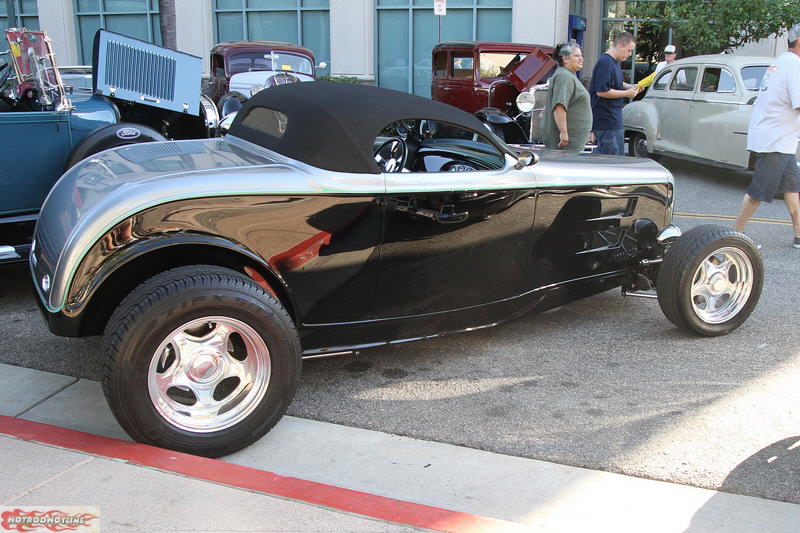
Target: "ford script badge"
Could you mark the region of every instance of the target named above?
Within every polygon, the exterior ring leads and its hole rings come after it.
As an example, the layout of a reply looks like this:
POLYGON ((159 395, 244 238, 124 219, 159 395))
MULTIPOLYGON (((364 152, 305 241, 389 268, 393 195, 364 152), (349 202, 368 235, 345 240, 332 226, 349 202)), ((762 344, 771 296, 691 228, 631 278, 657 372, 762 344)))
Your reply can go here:
POLYGON ((127 140, 134 139, 140 136, 141 134, 140 130, 132 127, 126 127, 118 130, 116 134, 119 138, 127 140))

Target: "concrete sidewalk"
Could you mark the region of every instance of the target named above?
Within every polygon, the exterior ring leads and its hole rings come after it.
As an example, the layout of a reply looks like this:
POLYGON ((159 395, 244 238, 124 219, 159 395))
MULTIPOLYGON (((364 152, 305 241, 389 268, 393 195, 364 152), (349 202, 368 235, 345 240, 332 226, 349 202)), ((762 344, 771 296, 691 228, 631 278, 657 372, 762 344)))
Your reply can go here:
POLYGON ((491 530, 655 532, 795 532, 800 521, 800 505, 784 503, 549 463, 286 416, 267 436, 248 448, 219 460, 203 459, 131 443, 111 415, 98 383, 0 364, 0 415, 16 418, 0 418, 0 486, 0 512, 21 506, 99 506, 102 531, 395 531, 419 528, 453 531, 486 531, 491 530))

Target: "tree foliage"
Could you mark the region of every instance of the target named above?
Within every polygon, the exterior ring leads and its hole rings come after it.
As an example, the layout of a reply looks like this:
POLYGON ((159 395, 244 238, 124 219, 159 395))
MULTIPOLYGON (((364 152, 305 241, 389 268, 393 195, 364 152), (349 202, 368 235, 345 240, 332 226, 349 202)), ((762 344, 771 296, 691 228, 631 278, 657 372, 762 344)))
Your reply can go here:
POLYGON ((718 53, 777 34, 783 33, 790 27, 800 22, 800 1, 796 0, 667 0, 652 2, 639 1, 627 14, 634 17, 660 20, 658 25, 665 29, 671 27, 683 46, 685 55, 718 53))

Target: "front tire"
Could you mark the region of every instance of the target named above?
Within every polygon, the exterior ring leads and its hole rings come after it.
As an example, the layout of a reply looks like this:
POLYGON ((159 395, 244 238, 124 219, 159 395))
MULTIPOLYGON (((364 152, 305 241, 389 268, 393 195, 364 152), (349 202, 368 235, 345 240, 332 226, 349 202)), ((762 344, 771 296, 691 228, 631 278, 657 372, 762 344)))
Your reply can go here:
POLYGON ((647 148, 647 139, 645 135, 641 133, 633 133, 629 139, 629 153, 630 157, 647 158, 651 156, 647 148))
POLYGON ((757 304, 763 287, 763 263, 755 243, 746 235, 730 228, 713 225, 703 225, 690 230, 671 245, 660 268, 657 280, 657 289, 659 304, 666 317, 675 325, 689 331, 707 336, 724 335, 737 328, 747 319, 757 304))
POLYGON ((276 300, 247 276, 226 268, 204 265, 195 265, 166 271, 143 283, 123 300, 108 322, 104 336, 103 350, 105 359, 102 386, 111 410, 122 427, 137 441, 197 455, 216 457, 244 448, 267 433, 285 413, 295 393, 300 372, 300 343, 291 318, 276 300))

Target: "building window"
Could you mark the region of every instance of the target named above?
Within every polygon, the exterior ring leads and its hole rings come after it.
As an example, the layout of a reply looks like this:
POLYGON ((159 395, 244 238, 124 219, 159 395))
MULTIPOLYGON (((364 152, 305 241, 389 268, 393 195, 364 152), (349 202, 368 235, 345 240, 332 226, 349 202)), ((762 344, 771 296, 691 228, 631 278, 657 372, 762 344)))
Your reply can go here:
MULTIPOLYGON (((431 62, 431 52, 438 39, 439 17, 433 14, 433 0, 376 0, 377 20, 377 82, 380 86, 430 97, 432 67, 431 62)), ((442 19, 442 40, 469 40, 511 42, 512 12, 512 0, 448 0, 447 13, 442 19)))
MULTIPOLYGON (((626 82, 632 83, 638 82, 654 70, 657 63, 663 59, 663 49, 668 44, 672 44, 674 36, 671 28, 662 27, 658 20, 634 18, 628 13, 629 9, 635 2, 623 0, 605 0, 602 12, 602 21, 601 50, 607 50, 611 45, 615 36, 624 31, 628 31, 633 34, 637 41, 636 48, 631 58, 622 63, 623 74, 626 82)), ((658 2, 663 4, 666 0, 640 0, 648 2, 658 2)))
MULTIPOLYGON (((32 30, 39 30, 38 11, 37 0, 13 0, 9 1, 0 1, 0 23, 4 29, 12 27, 25 28, 32 30), (13 11, 9 13, 9 8, 13 11)), ((4 42, 4 48, 7 48, 7 42, 4 42)))
POLYGON ((214 0, 215 41, 220 42, 242 40, 265 40, 286 42, 303 46, 310 49, 314 54, 317 64, 324 62, 328 63, 327 69, 317 69, 317 75, 323 75, 330 72, 330 29, 329 0, 214 0))
POLYGON ((73 0, 75 10, 77 35, 80 61, 84 64, 91 64, 95 33, 101 28, 152 43, 161 45, 161 38, 158 11, 158 0, 73 0))

